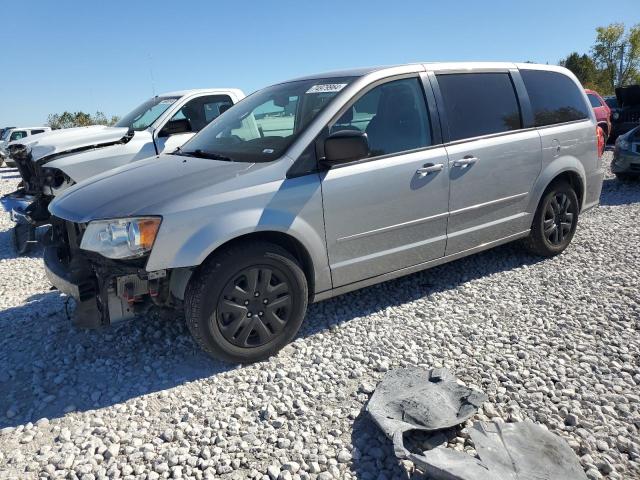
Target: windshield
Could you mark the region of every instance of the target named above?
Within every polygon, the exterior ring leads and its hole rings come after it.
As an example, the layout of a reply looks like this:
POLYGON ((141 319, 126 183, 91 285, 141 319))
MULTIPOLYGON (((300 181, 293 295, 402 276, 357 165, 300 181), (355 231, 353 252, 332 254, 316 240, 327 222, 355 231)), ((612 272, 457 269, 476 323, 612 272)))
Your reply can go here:
POLYGON ((219 117, 183 146, 178 154, 183 154, 215 159, 249 162, 266 162, 274 160, 281 156, 285 151, 318 114, 342 89, 352 81, 353 77, 303 80, 270 86, 255 93, 243 100, 219 117))
POLYGON ((142 104, 122 118, 115 126, 120 127, 132 128, 134 130, 139 131, 144 130, 156 121, 171 105, 177 101, 180 97, 155 97, 142 104))

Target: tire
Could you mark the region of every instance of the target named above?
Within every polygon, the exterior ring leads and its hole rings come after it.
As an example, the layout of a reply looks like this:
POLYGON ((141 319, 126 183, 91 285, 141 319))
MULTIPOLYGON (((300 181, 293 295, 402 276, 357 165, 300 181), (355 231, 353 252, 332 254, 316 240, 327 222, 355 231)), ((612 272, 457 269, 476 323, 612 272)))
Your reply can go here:
POLYGON ((526 248, 533 254, 545 257, 551 257, 559 254, 566 249, 574 236, 577 225, 579 213, 579 204, 577 196, 573 188, 567 182, 556 182, 548 187, 535 213, 530 234, 523 242, 526 248))
POLYGON ((268 242, 257 241, 240 243, 214 254, 199 268, 190 281, 185 294, 185 321, 193 337, 200 347, 212 356, 228 362, 246 364, 266 359, 278 351, 291 341, 298 331, 306 313, 308 298, 308 289, 305 275, 295 258, 286 250, 279 246, 268 242))
POLYGON ((12 230, 12 236, 14 247, 18 255, 26 255, 30 251, 35 239, 35 227, 26 223, 17 223, 12 230))

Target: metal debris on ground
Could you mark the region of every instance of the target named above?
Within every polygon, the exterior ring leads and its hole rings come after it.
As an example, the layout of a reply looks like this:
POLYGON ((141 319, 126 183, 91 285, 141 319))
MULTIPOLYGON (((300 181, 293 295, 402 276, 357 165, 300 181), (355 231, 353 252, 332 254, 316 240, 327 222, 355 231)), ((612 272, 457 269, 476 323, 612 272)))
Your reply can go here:
POLYGON ((379 384, 369 402, 367 409, 376 423, 393 442, 395 455, 400 459, 410 460, 421 471, 435 480, 526 480, 535 478, 541 480, 586 480, 586 476, 576 455, 564 440, 538 425, 528 421, 515 423, 475 422, 469 434, 478 456, 447 448, 446 444, 451 435, 447 431, 471 418, 487 399, 485 394, 459 384, 454 376, 446 369, 427 370, 415 367, 391 370, 379 384))

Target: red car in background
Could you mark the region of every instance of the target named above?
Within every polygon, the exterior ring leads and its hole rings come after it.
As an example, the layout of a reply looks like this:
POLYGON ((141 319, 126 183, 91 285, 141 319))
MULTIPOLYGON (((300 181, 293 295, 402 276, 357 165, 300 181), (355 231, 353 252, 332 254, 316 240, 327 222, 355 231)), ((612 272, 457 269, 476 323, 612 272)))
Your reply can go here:
POLYGON ((596 92, 589 89, 585 89, 585 92, 593 108, 597 121, 598 125, 602 130, 605 136, 605 144, 611 133, 611 110, 603 98, 596 92))

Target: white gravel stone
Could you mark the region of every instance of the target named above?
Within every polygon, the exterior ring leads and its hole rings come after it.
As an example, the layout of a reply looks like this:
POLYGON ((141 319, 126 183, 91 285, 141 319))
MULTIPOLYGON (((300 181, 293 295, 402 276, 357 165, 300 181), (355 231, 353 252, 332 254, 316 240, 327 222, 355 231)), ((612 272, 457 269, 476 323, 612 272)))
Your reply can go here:
MULTIPOLYGON (((242 368, 210 359, 196 347, 181 321, 151 316, 96 332, 73 328, 65 314, 66 297, 49 290, 39 248, 29 256, 17 257, 11 245, 9 215, 0 215, 0 478, 112 478, 279 479, 408 479, 407 466, 396 461, 391 444, 362 410, 386 370, 405 365, 449 368, 463 383, 485 390, 489 398, 478 418, 509 421, 534 420, 565 439, 580 457, 589 478, 640 478, 640 274, 640 183, 620 183, 608 172, 599 207, 582 215, 574 241, 565 253, 549 260, 529 256, 516 245, 509 245, 427 271, 312 305, 297 340, 272 359, 242 368)), ((11 192, 17 184, 16 170, 0 168, 0 194, 11 192)), ((473 451, 463 430, 451 444, 456 449, 473 451)))

